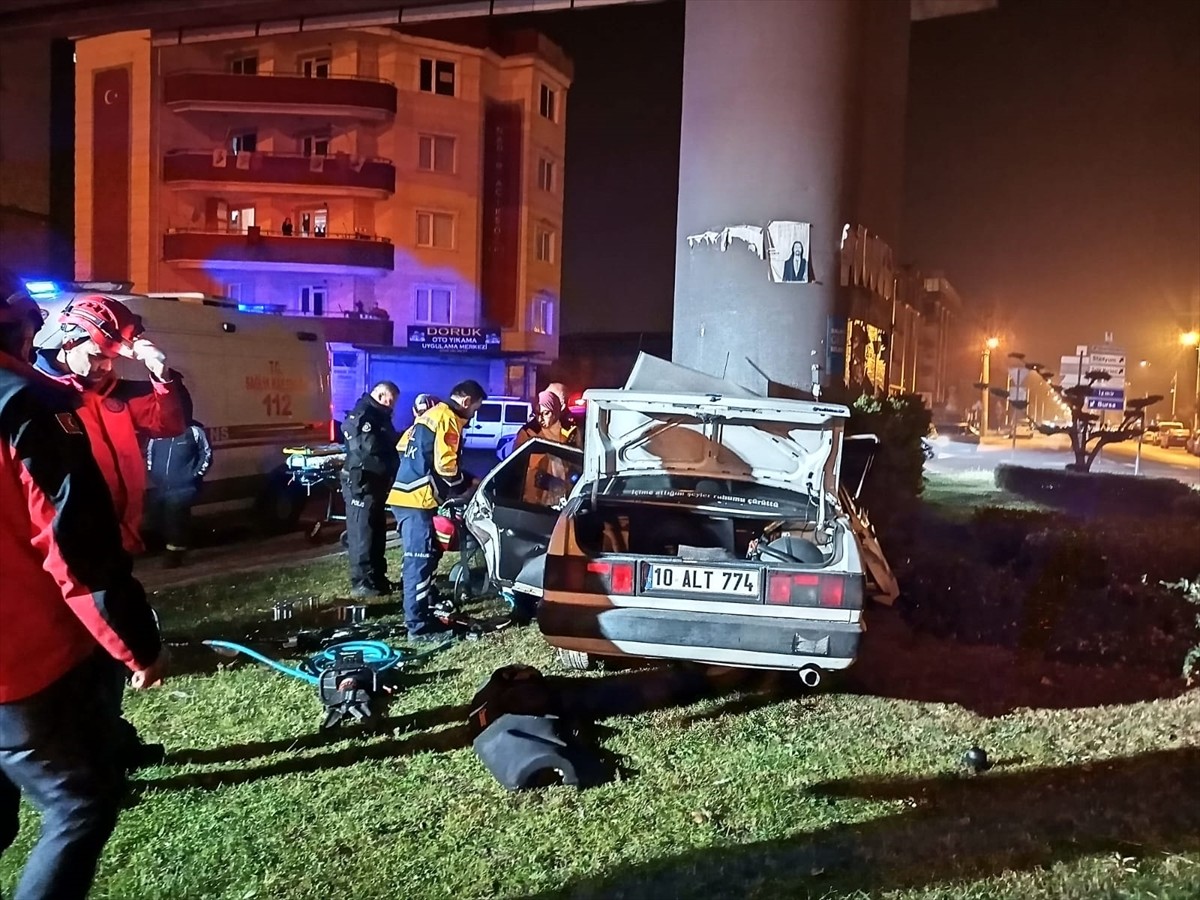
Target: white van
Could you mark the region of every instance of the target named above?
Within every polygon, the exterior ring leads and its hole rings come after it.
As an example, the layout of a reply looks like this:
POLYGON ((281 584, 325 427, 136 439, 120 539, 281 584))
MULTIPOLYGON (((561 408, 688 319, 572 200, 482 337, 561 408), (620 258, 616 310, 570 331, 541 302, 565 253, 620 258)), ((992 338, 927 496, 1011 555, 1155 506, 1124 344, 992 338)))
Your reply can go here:
MULTIPOLYGON (((149 296, 89 289, 84 285, 74 285, 67 291, 38 298, 38 304, 48 311, 47 322, 36 338, 37 346, 52 345, 59 312, 77 296, 97 292, 121 301, 141 318, 148 337, 166 353, 168 365, 180 374, 193 402, 193 416, 205 429, 213 448, 213 464, 206 477, 194 512, 204 514, 254 507, 267 525, 288 528, 298 520, 305 498, 302 490, 288 485, 283 448, 331 441, 330 368, 322 320, 239 311, 236 304, 195 295, 149 296)), ((123 359, 117 361, 116 373, 125 378, 146 380, 145 366, 123 359)))
POLYGON ((477 449, 496 450, 505 439, 513 438, 520 429, 529 422, 532 416, 532 407, 530 403, 514 396, 498 396, 487 399, 473 418, 464 429, 464 444, 467 449, 477 449))

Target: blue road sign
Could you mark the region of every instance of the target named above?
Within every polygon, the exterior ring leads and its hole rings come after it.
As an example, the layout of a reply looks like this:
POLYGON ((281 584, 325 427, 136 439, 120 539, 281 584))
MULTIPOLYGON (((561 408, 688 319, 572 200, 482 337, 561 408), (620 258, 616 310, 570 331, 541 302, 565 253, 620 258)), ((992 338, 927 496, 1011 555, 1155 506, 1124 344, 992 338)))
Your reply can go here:
POLYGON ((1120 400, 1124 400, 1124 390, 1120 388, 1093 387, 1091 396, 1098 399, 1120 400))
POLYGON ((1124 409, 1124 399, 1089 398, 1088 405, 1089 408, 1099 410, 1112 410, 1119 411, 1124 409))

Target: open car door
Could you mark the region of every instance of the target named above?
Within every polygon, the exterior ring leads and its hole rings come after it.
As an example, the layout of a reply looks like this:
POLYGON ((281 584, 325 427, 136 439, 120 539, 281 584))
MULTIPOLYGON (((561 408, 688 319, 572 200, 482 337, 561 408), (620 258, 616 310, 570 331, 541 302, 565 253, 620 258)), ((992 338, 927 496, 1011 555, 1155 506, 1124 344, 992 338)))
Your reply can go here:
POLYGON ((535 439, 524 444, 489 472, 480 483, 466 509, 465 522, 471 533, 480 543, 489 575, 494 584, 541 596, 546 551, 559 515, 583 470, 583 451, 571 446, 535 439))
POLYGON ((858 542, 867 576, 867 587, 878 602, 891 607, 900 592, 898 583, 880 545, 866 511, 858 502, 862 487, 870 470, 880 442, 877 436, 869 434, 847 436, 844 440, 842 466, 840 475, 839 500, 846 513, 858 542))

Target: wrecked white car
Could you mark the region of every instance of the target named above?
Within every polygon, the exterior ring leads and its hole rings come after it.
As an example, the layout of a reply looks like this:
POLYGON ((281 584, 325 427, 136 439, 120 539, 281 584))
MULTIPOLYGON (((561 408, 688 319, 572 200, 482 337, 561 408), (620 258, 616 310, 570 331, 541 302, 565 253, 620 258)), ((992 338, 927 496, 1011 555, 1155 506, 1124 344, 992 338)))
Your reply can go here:
POLYGON ((526 444, 483 479, 466 513, 467 525, 482 545, 492 579, 507 589, 539 598, 537 618, 541 632, 568 666, 586 667, 597 657, 625 656, 688 660, 702 663, 800 671, 806 683, 816 685, 823 670, 844 669, 855 660, 861 635, 865 584, 863 556, 844 498, 839 501, 839 471, 847 409, 837 404, 747 396, 626 390, 587 392, 584 451, 536 440, 526 444))

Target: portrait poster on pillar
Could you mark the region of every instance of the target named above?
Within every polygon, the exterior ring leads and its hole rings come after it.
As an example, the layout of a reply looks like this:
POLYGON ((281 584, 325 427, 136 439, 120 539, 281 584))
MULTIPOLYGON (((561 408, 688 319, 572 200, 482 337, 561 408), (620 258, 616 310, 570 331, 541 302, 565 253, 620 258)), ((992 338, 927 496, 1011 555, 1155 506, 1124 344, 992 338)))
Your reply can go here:
POLYGON ((519 263, 521 254, 520 237, 522 106, 515 102, 488 101, 485 112, 483 224, 481 237, 482 263, 481 279, 482 313, 485 321, 495 326, 513 327, 517 324, 519 263))
POLYGON ((767 254, 771 282, 809 283, 815 280, 811 262, 810 223, 795 221, 771 221, 767 227, 767 254))
POLYGON ((93 76, 92 195, 92 261, 90 277, 97 280, 127 281, 130 275, 131 93, 130 68, 124 67, 95 72, 93 76))

